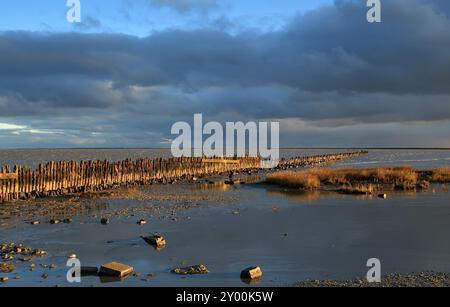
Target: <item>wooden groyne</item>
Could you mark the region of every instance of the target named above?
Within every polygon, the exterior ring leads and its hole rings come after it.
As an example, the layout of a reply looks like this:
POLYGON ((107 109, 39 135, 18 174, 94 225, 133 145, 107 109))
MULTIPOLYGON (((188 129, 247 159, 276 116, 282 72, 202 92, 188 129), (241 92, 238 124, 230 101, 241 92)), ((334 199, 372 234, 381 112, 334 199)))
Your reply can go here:
MULTIPOLYGON (((70 161, 50 162, 44 165, 39 165, 37 169, 33 170, 29 167, 15 166, 11 169, 7 166, 0 168, 0 202, 84 192, 96 191, 115 188, 120 186, 135 185, 145 185, 158 182, 163 183, 168 183, 176 180, 189 179, 224 173, 254 170, 260 169, 261 159, 256 156, 230 159, 185 158, 124 160, 119 162, 101 161, 91 161, 83 162, 70 161)), ((365 153, 359 152, 294 158, 280 161, 278 168, 282 169, 318 165, 358 156, 365 153)))

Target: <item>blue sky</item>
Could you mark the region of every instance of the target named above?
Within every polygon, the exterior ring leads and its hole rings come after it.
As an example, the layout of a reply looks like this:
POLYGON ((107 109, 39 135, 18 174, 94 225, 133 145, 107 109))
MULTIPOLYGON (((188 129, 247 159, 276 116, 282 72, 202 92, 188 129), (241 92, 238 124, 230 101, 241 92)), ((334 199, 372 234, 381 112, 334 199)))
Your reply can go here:
POLYGON ((169 6, 152 5, 151 0, 81 0, 82 10, 82 18, 93 19, 99 22, 101 26, 88 29, 75 26, 66 22, 65 16, 67 11, 66 0, 18 0, 12 1, 0 0, 0 30, 5 31, 15 30, 60 32, 75 31, 107 32, 122 33, 139 36, 146 36, 155 31, 162 31, 168 29, 184 29, 204 27, 208 23, 213 24, 218 20, 225 18, 236 24, 239 29, 258 29, 262 31, 269 31, 284 26, 289 19, 296 15, 332 2, 331 0, 283 0, 279 1, 267 0, 228 0, 220 1, 217 5, 209 7, 205 10, 190 10, 181 12, 169 6))
POLYGON ((369 24, 366 18, 367 8, 365 0, 82 0, 82 24, 69 24, 66 20, 66 0, 0 0, 0 148, 73 147, 165 147, 171 137, 171 125, 177 121, 192 121, 194 113, 202 113, 205 121, 280 121, 281 147, 450 147, 450 0, 396 0, 382 1, 382 24, 369 24))

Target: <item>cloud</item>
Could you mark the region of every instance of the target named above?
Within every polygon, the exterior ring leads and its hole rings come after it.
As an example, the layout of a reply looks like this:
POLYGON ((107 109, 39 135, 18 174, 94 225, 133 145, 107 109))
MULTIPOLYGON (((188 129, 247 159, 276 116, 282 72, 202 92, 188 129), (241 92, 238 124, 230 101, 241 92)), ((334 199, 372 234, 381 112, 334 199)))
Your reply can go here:
POLYGON ((0 130, 19 130, 24 129, 27 127, 25 126, 12 124, 4 123, 0 123, 0 130))
MULTIPOLYGON (((228 121, 270 119, 300 123, 297 130, 308 128, 312 133, 299 133, 288 141, 329 144, 338 139, 343 145, 355 142, 364 143, 364 134, 388 146, 393 142, 383 125, 398 128, 396 138, 417 144, 408 134, 427 136, 442 129, 450 120, 450 22, 448 5, 422 0, 393 0, 383 4, 383 24, 368 24, 365 18, 367 8, 362 2, 341 0, 293 18, 284 28, 267 33, 253 32, 228 33, 220 27, 188 31, 170 30, 155 33, 143 38, 120 34, 9 32, 0 33, 0 120, 20 123, 39 131, 63 131, 70 136, 63 140, 56 134, 48 138, 53 142, 63 142, 154 146, 169 138, 170 125, 177 120, 190 120, 194 112, 201 112, 210 120, 228 121)), ((435 143, 446 143, 445 138, 441 136, 435 143)))
POLYGON ((173 9, 180 13, 185 13, 191 11, 197 10, 205 12, 218 6, 218 0, 150 0, 151 4, 156 7, 165 7, 173 9))

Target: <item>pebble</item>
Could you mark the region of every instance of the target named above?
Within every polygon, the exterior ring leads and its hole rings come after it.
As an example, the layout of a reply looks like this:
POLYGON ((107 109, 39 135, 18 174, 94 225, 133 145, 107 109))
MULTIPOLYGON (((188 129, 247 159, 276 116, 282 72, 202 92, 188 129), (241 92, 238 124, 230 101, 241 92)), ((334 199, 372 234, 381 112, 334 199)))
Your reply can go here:
POLYGON ((142 219, 138 221, 137 224, 139 225, 143 225, 147 224, 147 221, 144 219, 142 219))
POLYGON ((109 219, 105 218, 102 218, 101 220, 101 224, 106 225, 108 225, 110 223, 109 219))

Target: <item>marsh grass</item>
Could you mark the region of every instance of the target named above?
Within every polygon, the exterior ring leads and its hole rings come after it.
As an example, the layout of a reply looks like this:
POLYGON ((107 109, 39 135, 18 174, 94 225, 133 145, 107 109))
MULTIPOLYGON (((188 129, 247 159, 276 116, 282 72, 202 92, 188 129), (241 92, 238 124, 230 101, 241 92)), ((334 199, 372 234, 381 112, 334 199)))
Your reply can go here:
POLYGON ((410 167, 396 167, 394 168, 379 168, 357 169, 313 169, 297 172, 280 172, 269 175, 266 182, 272 184, 276 184, 284 187, 295 188, 306 190, 316 190, 321 188, 321 185, 330 186, 341 186, 340 191, 345 193, 360 194, 374 194, 379 186, 389 186, 395 189, 400 190, 428 189, 431 182, 436 182, 443 183, 450 182, 450 168, 435 169, 427 171, 417 171, 410 167))

